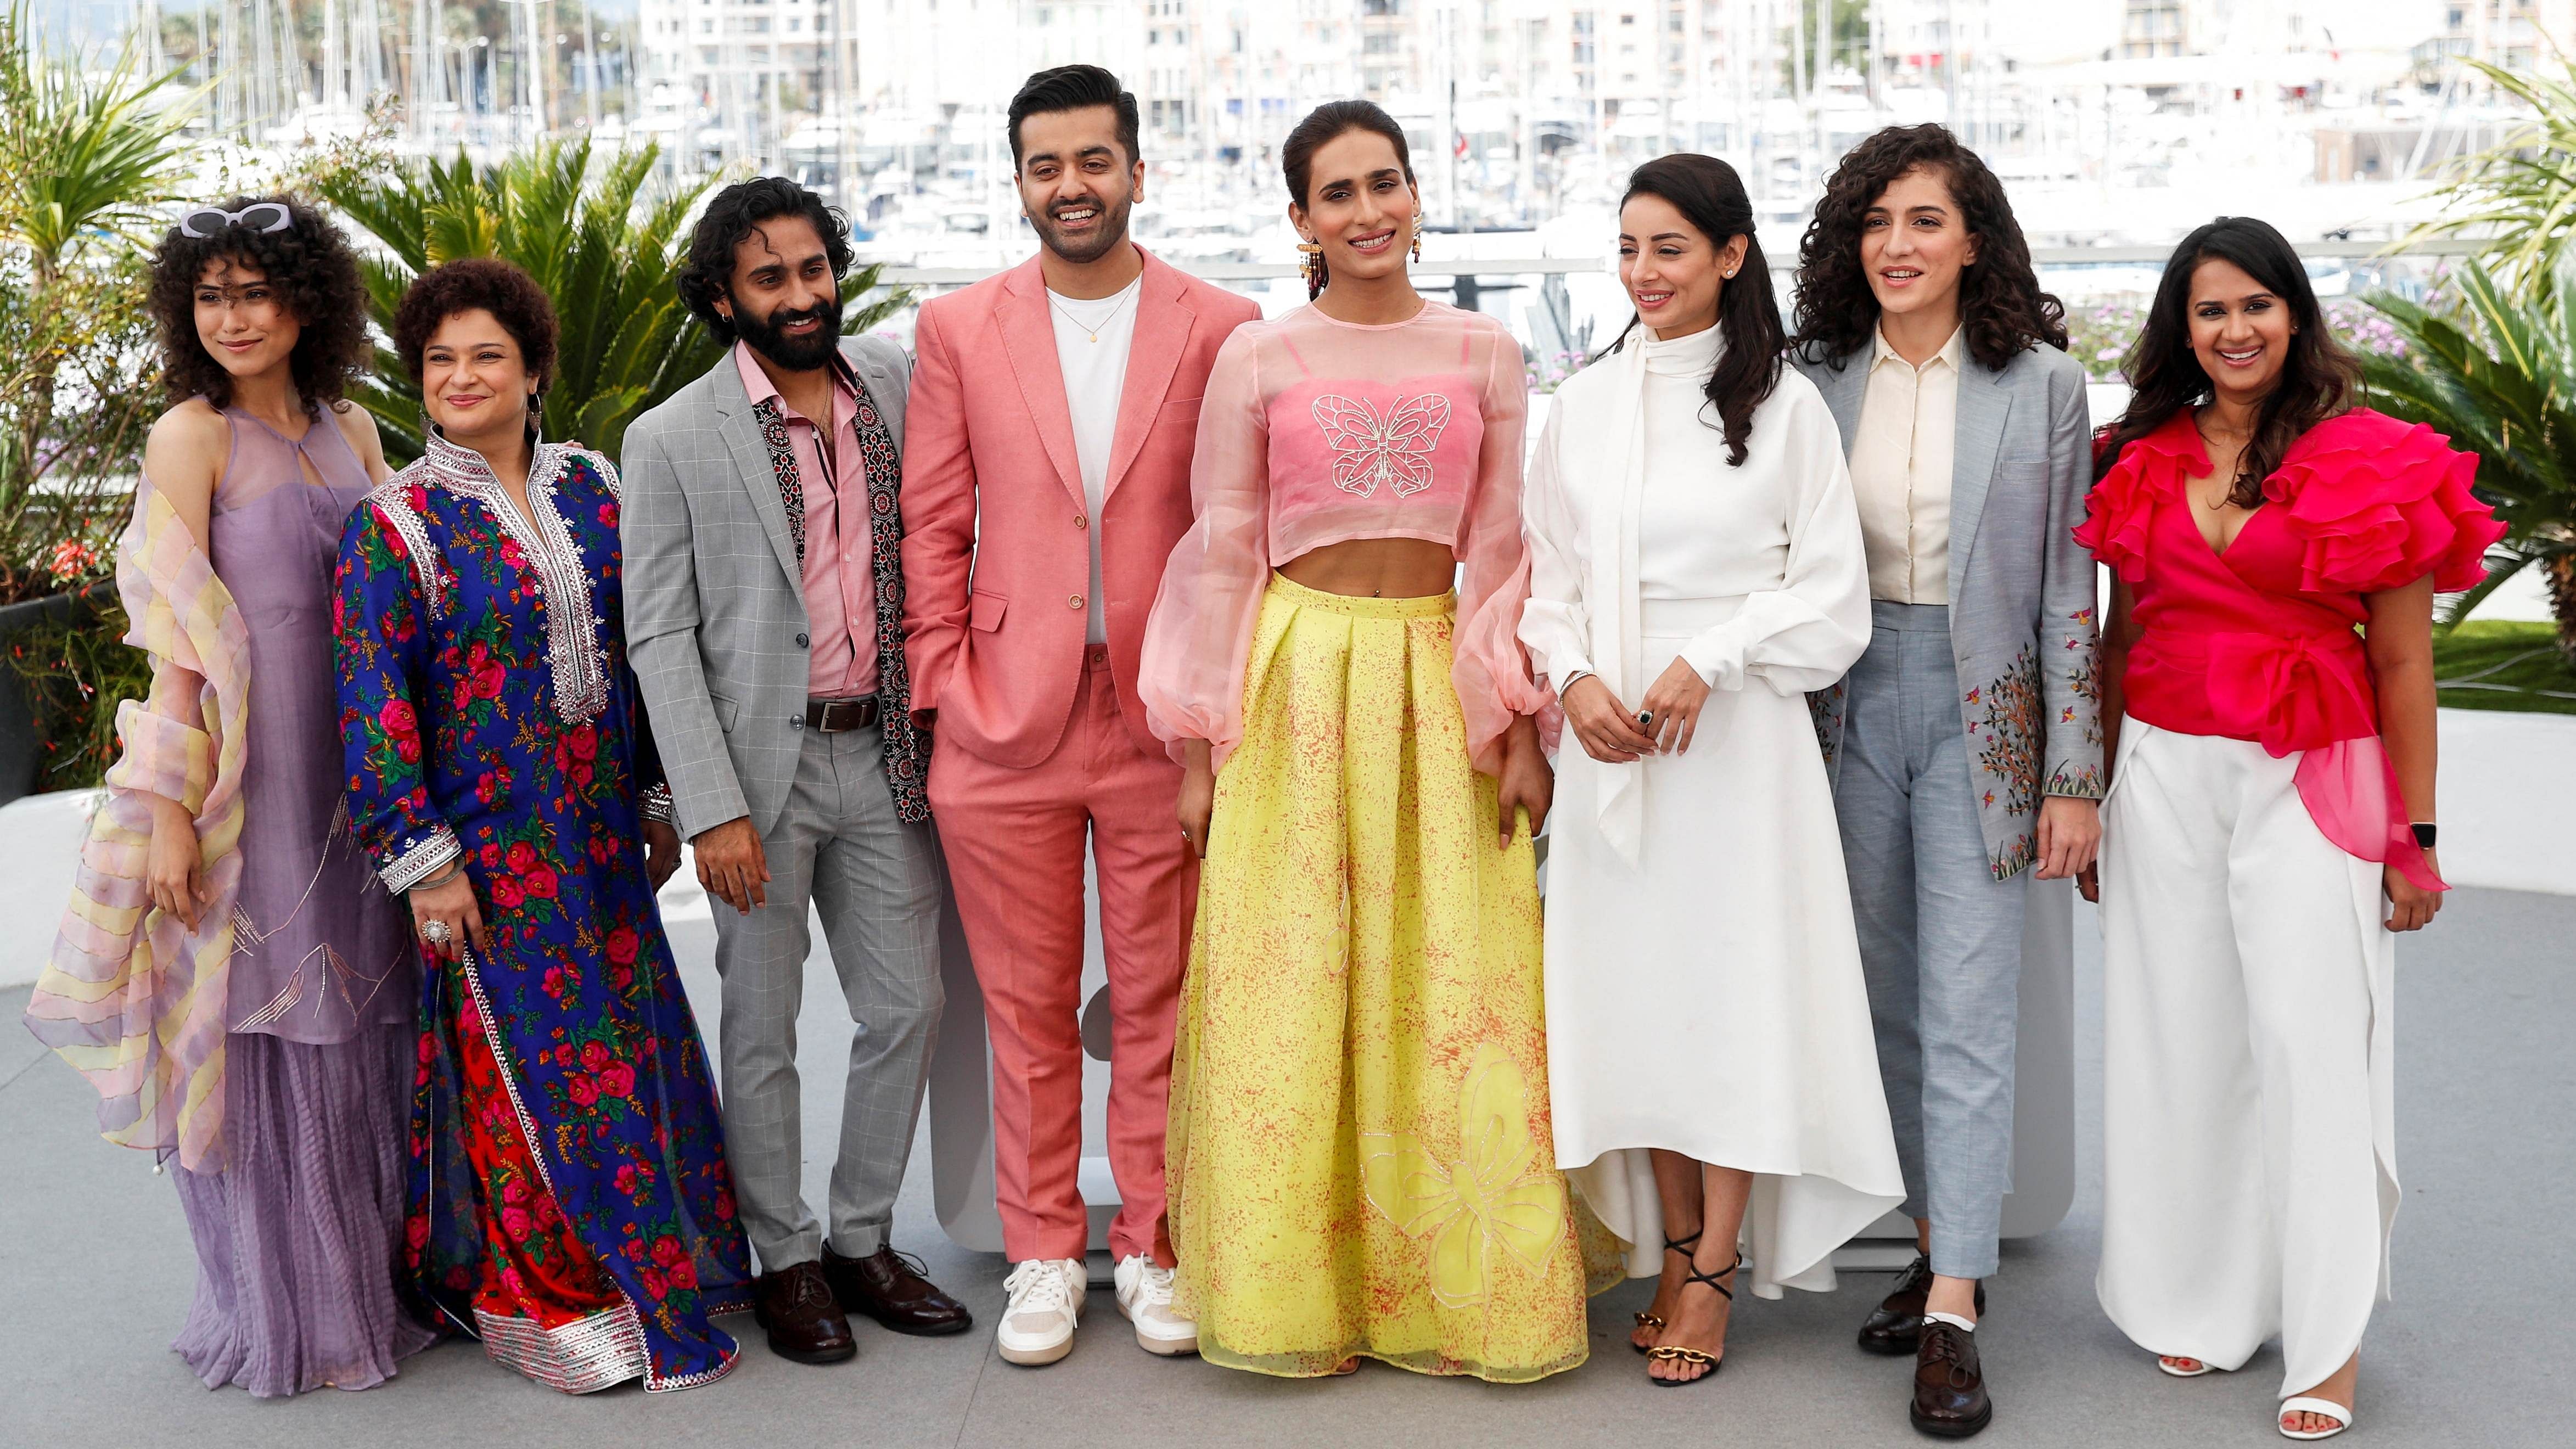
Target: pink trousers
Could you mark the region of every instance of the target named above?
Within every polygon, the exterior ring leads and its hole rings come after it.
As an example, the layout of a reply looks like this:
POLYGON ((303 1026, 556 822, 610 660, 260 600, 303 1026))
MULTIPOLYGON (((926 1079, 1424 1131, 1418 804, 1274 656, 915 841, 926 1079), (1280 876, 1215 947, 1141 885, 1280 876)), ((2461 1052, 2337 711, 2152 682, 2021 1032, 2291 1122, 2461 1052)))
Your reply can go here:
POLYGON ((1086 646, 1086 669, 1065 734, 1048 760, 1027 770, 999 766, 937 737, 928 789, 985 1005, 992 1059, 997 1197, 1006 1254, 1012 1260, 1082 1258, 1088 1243, 1088 1216, 1077 1182, 1082 1148, 1083 1050, 1079 1036, 1085 919, 1083 853, 1087 833, 1094 856, 1113 1033, 1112 1084, 1106 1112, 1107 1152, 1122 1201, 1109 1235, 1115 1257, 1143 1254, 1171 1263, 1165 1225, 1165 1126, 1177 996, 1191 937, 1198 864, 1176 821, 1179 766, 1138 750, 1121 714, 1104 647, 1086 646))

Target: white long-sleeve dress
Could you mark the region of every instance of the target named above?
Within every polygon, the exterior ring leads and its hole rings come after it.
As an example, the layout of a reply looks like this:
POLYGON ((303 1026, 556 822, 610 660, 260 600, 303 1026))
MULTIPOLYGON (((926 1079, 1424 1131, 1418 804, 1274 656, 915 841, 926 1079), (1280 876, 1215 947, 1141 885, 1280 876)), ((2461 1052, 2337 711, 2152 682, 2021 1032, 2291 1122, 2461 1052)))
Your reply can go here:
POLYGON ((1793 371, 1756 411, 1745 463, 1733 467, 1703 389, 1721 341, 1715 329, 1670 341, 1634 339, 1560 389, 1526 479, 1524 513, 1533 582, 1519 631, 1536 667, 1558 690, 1591 673, 1633 714, 1651 682, 1678 656, 1712 686, 1689 752, 1612 765, 1593 760, 1569 730, 1560 750, 1545 891, 1545 995, 1556 1154, 1600 1217, 1629 1245, 1632 1274, 1660 1270, 1662 1222, 1646 1149, 1659 1148, 1758 1174, 1741 1243, 1756 1294, 1833 1287, 1830 1252, 1902 1199, 1903 1186, 1881 1084, 1832 798, 1804 693, 1838 680, 1869 642, 1870 616, 1862 535, 1837 429, 1820 394, 1793 371))

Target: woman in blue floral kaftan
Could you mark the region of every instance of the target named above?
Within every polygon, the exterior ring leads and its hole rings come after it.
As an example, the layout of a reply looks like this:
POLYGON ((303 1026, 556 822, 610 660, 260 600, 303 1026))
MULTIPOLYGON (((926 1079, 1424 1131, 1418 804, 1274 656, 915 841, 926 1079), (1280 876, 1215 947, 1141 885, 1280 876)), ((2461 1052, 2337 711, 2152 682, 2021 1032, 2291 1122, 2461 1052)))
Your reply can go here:
POLYGON ((396 345, 422 382, 432 423, 427 454, 368 497, 342 537, 335 615, 339 698, 352 816, 388 887, 408 895, 428 959, 412 1117, 412 1183, 407 1240, 410 1285, 448 1322, 481 1338, 492 1358, 566 1392, 588 1392, 641 1376, 649 1390, 691 1387, 727 1372, 738 1348, 709 1318, 747 1306, 748 1260, 727 1174, 708 1064, 657 917, 650 872, 667 875, 677 840, 654 816, 661 778, 622 649, 617 478, 600 454, 535 439, 533 407, 552 359, 555 320, 541 290, 505 263, 457 262, 422 277, 397 320, 396 345))

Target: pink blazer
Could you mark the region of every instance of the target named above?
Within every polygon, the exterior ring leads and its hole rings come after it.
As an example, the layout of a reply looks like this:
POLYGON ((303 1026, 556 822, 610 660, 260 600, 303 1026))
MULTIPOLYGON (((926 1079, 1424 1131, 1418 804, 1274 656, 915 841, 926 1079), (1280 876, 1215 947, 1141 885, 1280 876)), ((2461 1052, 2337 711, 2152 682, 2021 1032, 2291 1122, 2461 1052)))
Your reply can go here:
POLYGON ((915 712, 937 710, 940 734, 998 765, 1028 769, 1050 757, 1066 727, 1084 666, 1090 528, 1101 529, 1102 581, 1111 669, 1131 737, 1142 752, 1162 755, 1135 687, 1145 630, 1171 550, 1192 524, 1190 473, 1201 401, 1219 348, 1236 327, 1260 316, 1253 301, 1191 278, 1141 249, 1142 287, 1100 518, 1088 518, 1049 307, 1037 259, 923 306, 916 329, 916 362, 906 414, 903 488, 906 650, 915 712))

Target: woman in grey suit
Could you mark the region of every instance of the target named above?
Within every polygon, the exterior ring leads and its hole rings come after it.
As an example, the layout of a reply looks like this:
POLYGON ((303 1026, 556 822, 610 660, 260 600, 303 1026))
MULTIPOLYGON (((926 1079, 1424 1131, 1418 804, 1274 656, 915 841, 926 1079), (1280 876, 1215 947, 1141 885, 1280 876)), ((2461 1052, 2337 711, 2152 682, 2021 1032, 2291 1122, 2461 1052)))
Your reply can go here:
POLYGON ((1802 245, 1795 360, 1826 397, 1849 453, 1872 591, 1872 643, 1845 681, 1815 698, 1844 846, 1885 1084, 1920 1255, 1860 1332, 1863 1348, 1918 1357, 1910 1417, 1925 1433, 1964 1438, 1992 1417, 1973 1331, 1993 1269, 2011 1153, 2014 1062, 2025 879, 2070 877, 2094 858, 2102 783, 2094 564, 2070 538, 2090 477, 2085 372, 2067 356, 2062 307, 2039 289, 2026 246, 1996 177, 1940 125, 1884 129, 1849 153, 1831 179, 1802 245))

